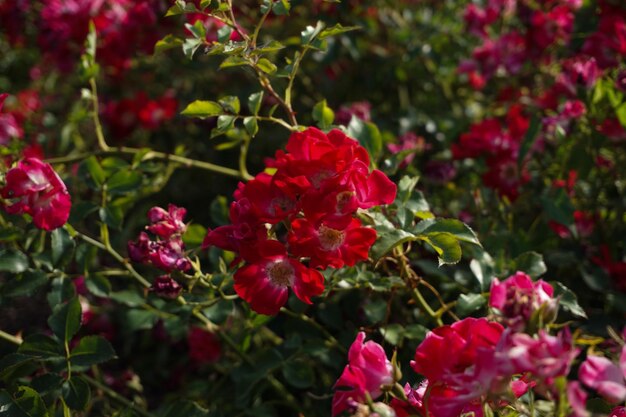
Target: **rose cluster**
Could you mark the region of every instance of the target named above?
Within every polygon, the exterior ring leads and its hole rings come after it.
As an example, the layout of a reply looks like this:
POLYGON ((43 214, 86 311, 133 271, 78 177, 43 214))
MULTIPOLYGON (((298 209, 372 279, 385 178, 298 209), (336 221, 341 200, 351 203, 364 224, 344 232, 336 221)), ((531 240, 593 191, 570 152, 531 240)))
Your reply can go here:
POLYGON ((240 183, 230 208, 230 224, 209 231, 204 242, 204 248, 212 245, 236 253, 245 264, 234 274, 235 290, 257 312, 270 315, 277 313, 287 300, 289 287, 304 302, 311 303, 311 297, 321 294, 324 288, 324 279, 319 270, 330 267, 337 268, 354 265, 358 261, 367 259, 369 249, 376 239, 375 229, 362 226, 361 222, 355 215, 358 210, 391 203, 395 199, 396 187, 380 170, 371 170, 368 152, 354 140, 335 128, 327 134, 315 128, 309 128, 305 131, 293 133, 286 146, 286 152, 281 150, 267 164, 271 173, 263 172, 247 183, 240 183))
MULTIPOLYGON (((466 318, 449 325, 441 326, 428 333, 416 349, 411 368, 424 379, 414 387, 408 382, 403 388, 397 384, 400 375, 388 359, 382 346, 372 341, 364 342, 365 334, 359 333, 349 352, 349 362, 335 385, 336 390, 333 400, 332 416, 345 412, 355 412, 387 391, 392 395, 390 415, 402 417, 413 415, 440 417, 456 417, 462 415, 483 416, 485 407, 495 410, 503 409, 532 389, 537 396, 552 400, 561 396, 556 379, 566 377, 579 353, 567 328, 552 336, 544 327, 550 320, 543 321, 544 326, 537 331, 532 330, 531 322, 538 316, 550 312, 554 316, 558 300, 554 298, 552 286, 542 280, 534 282, 525 274, 519 272, 503 281, 494 281, 491 290, 490 306, 502 323, 512 325, 508 328, 487 318, 466 318)), ((588 387, 596 390, 604 397, 615 402, 623 402, 626 397, 624 366, 626 359, 626 347, 620 360, 622 369, 603 357, 589 356, 580 369, 580 380, 588 387)), ((569 402, 574 414, 585 408, 586 394, 575 381, 568 391, 569 402)))
MULTIPOLYGON (((137 240, 128 242, 128 252, 130 259, 134 262, 153 265, 169 274, 176 270, 185 272, 191 269, 192 265, 185 253, 185 247, 182 237, 188 226, 183 222, 187 210, 169 203, 167 211, 159 207, 154 207, 149 210, 148 217, 151 224, 145 228, 155 235, 156 239, 152 240, 146 232, 141 232, 137 240)), ((179 284, 168 275, 162 275, 156 279, 151 288, 156 294, 169 298, 176 298, 182 289, 179 284)))

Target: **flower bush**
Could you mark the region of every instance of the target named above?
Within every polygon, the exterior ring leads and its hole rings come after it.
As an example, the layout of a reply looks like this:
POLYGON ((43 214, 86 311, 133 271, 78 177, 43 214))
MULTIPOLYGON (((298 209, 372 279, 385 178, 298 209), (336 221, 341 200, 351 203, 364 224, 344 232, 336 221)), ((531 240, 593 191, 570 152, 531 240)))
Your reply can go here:
POLYGON ((626 416, 626 170, 626 6, 619 0, 306 1, 296 0, 45 0, 3 0, 0 9, 0 414, 23 416, 405 416, 435 417, 488 416, 626 416))

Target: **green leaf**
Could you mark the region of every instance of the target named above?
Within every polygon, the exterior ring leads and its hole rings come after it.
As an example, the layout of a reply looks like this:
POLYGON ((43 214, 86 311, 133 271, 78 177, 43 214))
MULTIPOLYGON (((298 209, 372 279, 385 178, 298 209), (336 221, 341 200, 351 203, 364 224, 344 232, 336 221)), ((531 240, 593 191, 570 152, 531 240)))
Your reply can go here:
POLYGON ((183 52, 186 57, 191 60, 193 56, 199 47, 203 44, 203 40, 202 39, 194 38, 189 38, 184 41, 182 46, 183 52))
POLYGON ((301 32, 301 43, 304 45, 308 45, 312 43, 322 31, 325 27, 325 25, 322 21, 318 21, 315 27, 311 26, 307 26, 306 29, 301 32))
POLYGON ((56 398, 55 392, 61 388, 64 378, 60 375, 56 373, 45 373, 34 378, 31 382, 31 387, 37 391, 40 395, 53 394, 56 398))
POLYGON ((217 32, 217 36, 218 42, 222 42, 221 43, 225 42, 229 40, 233 32, 233 30, 230 26, 226 25, 223 25, 217 32))
POLYGON ((49 415, 44 402, 36 391, 29 387, 25 386, 20 386, 12 397, 6 390, 0 390, 0 411, 2 411, 2 415, 8 417, 48 417, 49 415))
POLYGON ((217 123, 217 127, 213 129, 211 134, 211 138, 213 138, 223 134, 234 127, 234 125, 236 118, 235 116, 227 115, 222 115, 218 117, 217 123))
POLYGON ((183 44, 183 40, 171 34, 168 34, 162 39, 158 41, 155 45, 154 50, 154 55, 159 54, 167 50, 175 48, 180 46, 183 44))
POLYGON ((0 358, 0 379, 5 381, 31 374, 31 373, 40 366, 34 363, 33 358, 30 356, 18 353, 11 353, 0 358))
POLYGON ((75 410, 86 410, 91 398, 91 391, 88 382, 79 376, 72 376, 69 380, 65 381, 62 386, 62 396, 69 408, 75 410))
POLYGON ((128 311, 125 316, 125 325, 128 329, 126 330, 131 331, 144 330, 151 329, 157 321, 159 317, 153 312, 144 310, 134 309, 128 311))
POLYGON ((358 140, 359 143, 365 147, 375 160, 381 152, 383 143, 381 134, 377 126, 370 122, 366 122, 355 116, 352 116, 346 131, 347 135, 358 140))
POLYGON ((229 113, 236 114, 240 113, 240 102, 238 97, 236 96, 227 96, 220 99, 219 103, 224 110, 229 113))
POLYGON ((136 190, 141 184, 143 176, 140 172, 128 169, 124 169, 116 172, 107 180, 107 188, 109 192, 114 193, 123 193, 136 190))
POLYGON ((76 347, 71 351, 70 360, 72 366, 89 366, 101 363, 109 360, 115 358, 115 352, 109 342, 101 336, 91 335, 82 338, 76 347))
POLYGON ((404 337, 408 339, 420 341, 424 339, 429 330, 429 329, 422 325, 418 324, 411 324, 406 326, 404 330, 404 337))
POLYGON ((488 289, 495 274, 495 263, 490 254, 480 249, 470 262, 470 269, 476 278, 482 291, 486 291, 488 289))
POLYGON ((273 3, 272 8, 272 12, 276 15, 288 15, 291 7, 290 1, 288 0, 278 0, 273 3))
POLYGON ((111 284, 107 278, 103 275, 99 274, 89 274, 85 279, 85 284, 90 293, 96 296, 101 297, 108 297, 111 292, 112 288, 111 284))
POLYGON ((44 360, 51 359, 61 359, 65 358, 64 347, 56 340, 49 336, 42 334, 34 334, 27 337, 19 347, 17 352, 19 353, 44 360))
POLYGON ((380 298, 367 298, 363 305, 363 311, 366 317, 371 324, 375 324, 383 321, 386 315, 388 304, 384 299, 380 298))
POLYGON ((258 125, 257 118, 253 116, 248 116, 250 117, 245 117, 243 122, 246 130, 248 134, 252 137, 256 136, 256 133, 257 135, 259 129, 258 125))
POLYGON ((223 113, 222 107, 217 103, 212 101, 196 100, 188 105, 181 113, 181 114, 186 116, 203 118, 208 117, 217 116, 223 113))
POLYGON ((83 162, 86 168, 94 182, 97 186, 101 186, 106 180, 106 175, 95 156, 91 156, 83 162))
POLYGON ((187 229, 183 235, 183 242, 188 246, 197 246, 201 245, 207 232, 206 228, 199 224, 190 224, 187 229))
POLYGON ((474 231, 466 224, 456 219, 436 219, 432 225, 425 229, 422 233, 426 234, 434 232, 443 232, 451 234, 459 240, 481 246, 481 245, 474 231))
POLYGON ((71 237, 67 230, 63 228, 57 228, 51 232, 51 245, 52 261, 55 266, 58 266, 65 263, 71 259, 74 249, 76 245, 74 240, 71 237))
POLYGON ((56 336, 63 342, 69 343, 72 337, 76 334, 80 327, 81 323, 81 316, 82 312, 80 302, 76 296, 66 303, 58 306, 55 308, 53 313, 48 320, 48 324, 56 336))
POLYGON ((264 93, 262 91, 255 93, 251 94, 248 98, 248 107, 251 113, 256 116, 258 114, 261 107, 262 102, 264 93))
POLYGON ((258 68, 264 72, 268 74, 274 74, 277 70, 277 66, 266 58, 261 58, 257 63, 258 68))
POLYGON ((60 277, 53 279, 51 289, 46 297, 51 308, 53 308, 73 298, 76 294, 75 288, 71 280, 67 278, 60 277))
POLYGON ((486 299, 480 294, 462 294, 458 299, 456 307, 457 314, 462 317, 465 317, 473 313, 481 308, 486 305, 486 299))
POLYGON ((511 269, 514 271, 520 271, 524 272, 533 278, 537 278, 547 272, 547 268, 544 262, 542 255, 536 252, 526 252, 518 256, 513 262, 513 266, 511 269))
POLYGON ((408 175, 404 175, 398 183, 396 198, 395 203, 399 205, 408 202, 412 195, 419 181, 419 177, 417 176, 412 177, 408 175))
POLYGON ((381 229, 377 228, 378 238, 370 250, 370 255, 375 262, 376 262, 398 245, 406 242, 415 240, 415 235, 400 229, 391 229, 383 228, 381 229))
POLYGON ((16 250, 0 250, 0 272, 8 272, 16 274, 24 272, 28 267, 28 257, 23 253, 16 250))
POLYGON ((584 310, 579 304, 575 293, 568 288, 560 282, 550 282, 554 288, 554 296, 559 298, 559 303, 563 308, 571 313, 576 316, 583 318, 587 318, 586 312, 584 310))
POLYGON ((351 26, 345 27, 340 24, 337 24, 332 27, 324 29, 323 31, 318 34, 318 39, 323 40, 329 37, 334 36, 352 31, 359 30, 362 28, 358 26, 351 26))
POLYGON ((334 113, 332 109, 328 107, 325 99, 316 104, 313 109, 312 115, 314 120, 315 120, 320 128, 325 130, 330 128, 334 120, 334 113))
POLYGON ((271 52, 273 52, 284 49, 286 46, 280 42, 275 40, 273 40, 265 44, 259 46, 251 52, 251 54, 256 55, 271 52))
POLYGON ((431 246, 436 251, 439 256, 439 265, 448 264, 453 264, 457 263, 461 260, 462 252, 458 239, 452 234, 444 232, 434 232, 432 233, 424 234, 417 237, 422 240, 423 240, 431 246))
POLYGON ((314 370, 309 362, 302 360, 293 360, 288 362, 282 369, 282 375, 289 384, 298 389, 305 389, 311 387, 314 382, 314 370))
POLYGON ((11 297, 15 297, 32 295, 35 291, 48 282, 47 276, 43 271, 30 269, 19 275, 21 276, 14 277, 7 281, 2 287, 1 291, 4 296, 11 297))
POLYGON ((220 64, 219 68, 222 69, 234 67, 250 65, 250 63, 245 59, 241 57, 237 56, 229 56, 220 64))
POLYGON ((402 325, 398 324, 391 324, 380 329, 380 331, 386 341, 392 345, 397 346, 401 344, 404 337, 404 329, 402 325))
POLYGON ((206 38, 206 30, 204 24, 202 20, 197 20, 193 25, 188 23, 185 24, 185 28, 196 38, 202 41, 206 38))
POLYGON ((109 205, 99 209, 99 216, 102 221, 109 226, 115 229, 121 229, 123 221, 123 212, 121 208, 122 207, 109 205))

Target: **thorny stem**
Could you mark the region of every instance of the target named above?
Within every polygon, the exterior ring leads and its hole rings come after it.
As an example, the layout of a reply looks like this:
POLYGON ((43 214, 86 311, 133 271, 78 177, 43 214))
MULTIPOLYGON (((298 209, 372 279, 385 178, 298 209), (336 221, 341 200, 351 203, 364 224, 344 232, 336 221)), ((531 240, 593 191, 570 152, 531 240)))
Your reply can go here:
POLYGON ((143 286, 147 288, 152 285, 142 276, 136 271, 129 261, 121 256, 116 250, 112 248, 110 244, 108 245, 79 232, 76 232, 76 236, 86 242, 108 253, 119 262, 123 265, 126 270, 130 273, 133 278, 143 286))
MULTIPOLYGON (((157 159, 178 163, 185 167, 192 168, 198 168, 236 178, 248 180, 252 177, 243 177, 241 173, 237 170, 206 162, 192 159, 172 154, 150 150, 143 156, 142 160, 157 159)), ((46 159, 45 162, 52 164, 56 164, 76 162, 86 159, 92 155, 96 156, 117 155, 121 154, 134 155, 145 152, 145 149, 121 146, 117 147, 109 147, 105 150, 101 150, 93 152, 79 154, 62 157, 46 159)))
POLYGON ((95 77, 93 77, 89 80, 91 88, 92 109, 93 113, 92 116, 98 142, 99 147, 103 151, 108 151, 109 147, 106 141, 104 136, 102 126, 99 117, 99 107, 98 98, 97 85, 95 77))
POLYGON ((294 127, 298 127, 298 123, 293 110, 290 104, 285 101, 274 89, 269 80, 263 73, 261 69, 255 63, 251 63, 256 73, 259 82, 263 89, 269 93, 280 105, 284 109, 288 116, 290 124, 294 127))
POLYGON ((412 298, 424 309, 429 316, 435 320, 438 326, 444 325, 440 316, 437 315, 426 301, 421 293, 417 287, 412 289, 411 294, 412 298))
POLYGON ((271 11, 271 7, 268 7, 266 11, 262 16, 259 22, 255 28, 253 35, 250 42, 250 47, 251 49, 255 49, 257 44, 258 37, 261 29, 266 19, 269 15, 271 11))
POLYGON ((300 64, 309 48, 304 48, 302 52, 298 54, 294 61, 291 73, 289 77, 288 85, 285 90, 285 102, 291 110, 291 95, 294 81, 299 68, 300 64))
MULTIPOLYGON (((424 311, 433 319, 434 319, 439 326, 443 325, 443 321, 442 321, 440 316, 436 314, 424 298, 417 286, 413 287, 411 292, 411 296, 416 303, 421 306, 424 311)), ((417 276, 408 263, 405 255, 400 248, 395 248, 394 253, 400 262, 401 270, 401 274, 405 276, 406 279, 411 280, 417 278, 417 276)))
POLYGON ((8 333, 1 330, 0 331, 0 339, 3 339, 11 343, 18 345, 20 345, 23 341, 21 337, 12 335, 8 333))

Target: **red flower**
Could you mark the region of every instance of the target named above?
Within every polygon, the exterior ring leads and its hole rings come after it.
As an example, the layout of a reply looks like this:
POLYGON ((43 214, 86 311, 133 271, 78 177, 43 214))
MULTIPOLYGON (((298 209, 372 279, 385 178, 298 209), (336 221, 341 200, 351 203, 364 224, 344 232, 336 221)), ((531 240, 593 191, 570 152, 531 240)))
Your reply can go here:
POLYGON ((348 225, 319 222, 313 223, 306 219, 302 218, 292 221, 292 230, 289 236, 289 249, 296 256, 310 258, 311 267, 325 268, 329 266, 340 268, 345 265, 352 266, 359 261, 367 259, 369 250, 377 238, 376 231, 371 228, 361 227, 361 222, 357 219, 352 218, 348 225))
POLYGON ((324 291, 324 278, 319 271, 308 268, 297 260, 288 257, 285 246, 280 242, 273 240, 260 241, 255 247, 248 247, 242 248, 242 257, 247 263, 234 274, 234 288, 238 295, 250 304, 251 308, 258 313, 269 315, 275 315, 286 302, 288 295, 288 287, 292 288, 296 296, 305 303, 311 304, 311 297, 319 295, 324 291))
POLYGON ((197 363, 202 364, 215 362, 221 357, 221 345, 216 335, 198 327, 191 327, 187 337, 187 342, 189 346, 189 356, 191 360, 197 363))
POLYGON ((369 341, 364 343, 365 333, 359 332, 348 353, 349 362, 342 374, 335 384, 334 388, 341 388, 335 392, 332 403, 332 417, 351 407, 351 403, 364 401, 366 391, 374 400, 382 394, 381 386, 393 384, 393 366, 386 356, 384 349, 377 342, 369 341))
POLYGON ((30 214, 36 227, 50 231, 63 225, 68 221, 71 205, 71 199, 65 185, 50 165, 35 158, 26 158, 18 163, 16 167, 9 170, 6 175, 6 184, 0 191, 0 195, 13 203, 3 206, 8 214, 30 214))
POLYGON ((456 417, 465 409, 471 406, 489 392, 493 393, 500 384, 500 377, 495 355, 495 348, 500 339, 504 329, 500 324, 487 321, 487 319, 467 318, 451 325, 442 326, 428 333, 425 339, 416 349, 415 358, 410 364, 413 369, 427 378, 432 387, 428 402, 428 408, 438 417, 456 417))

